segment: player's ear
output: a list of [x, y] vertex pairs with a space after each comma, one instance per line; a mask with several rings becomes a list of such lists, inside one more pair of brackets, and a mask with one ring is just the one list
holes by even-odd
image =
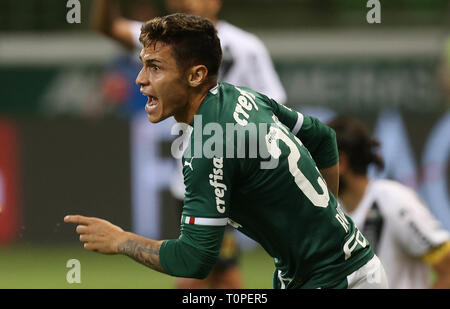
[[208, 70], [206, 66], [204, 65], [195, 65], [190, 68], [187, 73], [188, 83], [191, 87], [197, 87], [204, 83], [207, 78], [208, 74]]

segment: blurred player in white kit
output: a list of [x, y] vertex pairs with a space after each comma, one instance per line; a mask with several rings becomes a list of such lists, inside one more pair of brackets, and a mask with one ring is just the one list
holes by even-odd
[[[383, 160], [374, 152], [379, 143], [372, 138], [362, 122], [345, 117], [338, 117], [327, 124], [335, 130], [339, 149], [339, 182], [340, 186], [339, 197], [345, 209], [369, 241], [375, 252], [384, 265], [388, 279], [390, 288], [410, 289], [439, 288], [450, 288], [450, 235], [440, 225], [417, 194], [411, 189], [395, 181], [384, 179], [370, 179], [367, 175], [367, 166], [372, 163], [383, 168]], [[430, 281], [430, 266], [435, 272], [437, 277], [433, 285]]]

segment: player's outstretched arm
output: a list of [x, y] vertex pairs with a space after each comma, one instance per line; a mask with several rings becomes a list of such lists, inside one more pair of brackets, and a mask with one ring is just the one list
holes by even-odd
[[130, 20], [121, 17], [119, 11], [118, 5], [116, 1], [108, 0], [95, 0], [92, 9], [92, 25], [95, 30], [117, 41], [127, 48], [135, 48], [135, 41], [132, 29], [134, 22]]
[[104, 254], [121, 254], [126, 255], [132, 258], [136, 261], [148, 267], [160, 272], [165, 272], [160, 264], [159, 255], [161, 245], [163, 241], [158, 241], [142, 237], [135, 234], [123, 231], [120, 227], [116, 226], [105, 220], [97, 218], [93, 218], [75, 215], [69, 215], [64, 218], [64, 222], [77, 224], [76, 232], [80, 235], [80, 241], [84, 243], [84, 249], [97, 252]]
[[158, 241], [146, 238], [130, 233], [126, 233], [126, 240], [118, 244], [118, 253], [126, 255], [130, 257], [136, 261], [146, 266], [162, 273], [166, 273], [163, 268], [160, 264], [160, 251], [161, 245], [163, 241]]

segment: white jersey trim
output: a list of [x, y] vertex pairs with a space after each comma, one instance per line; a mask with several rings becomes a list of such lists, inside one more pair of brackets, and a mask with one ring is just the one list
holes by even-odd
[[220, 85], [216, 84], [217, 85], [209, 90], [213, 95], [217, 95], [218, 91], [218, 86]]
[[303, 124], [304, 118], [303, 114], [302, 114], [298, 112], [297, 111], [298, 117], [297, 121], [296, 123], [293, 129], [292, 128], [292, 132], [294, 135], [298, 135], [297, 134], [300, 130]]

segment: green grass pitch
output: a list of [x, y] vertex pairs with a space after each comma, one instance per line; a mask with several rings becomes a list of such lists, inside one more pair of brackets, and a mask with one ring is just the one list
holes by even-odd
[[[31, 246], [21, 245], [8, 248], [0, 248], [0, 289], [14, 289], [18, 288], [29, 289], [40, 289], [55, 288], [70, 289], [89, 288], [94, 289], [98, 288], [113, 289], [117, 288], [130, 289], [171, 289], [174, 285], [174, 278], [151, 270], [127, 257], [103, 255], [86, 251], [81, 247]], [[243, 252], [240, 265], [244, 281], [245, 288], [262, 289], [272, 287], [273, 261], [262, 249], [257, 249]], [[76, 259], [80, 261], [81, 267], [81, 284], [69, 284], [66, 280], [66, 274], [71, 269], [66, 267], [66, 262], [71, 259]]]

